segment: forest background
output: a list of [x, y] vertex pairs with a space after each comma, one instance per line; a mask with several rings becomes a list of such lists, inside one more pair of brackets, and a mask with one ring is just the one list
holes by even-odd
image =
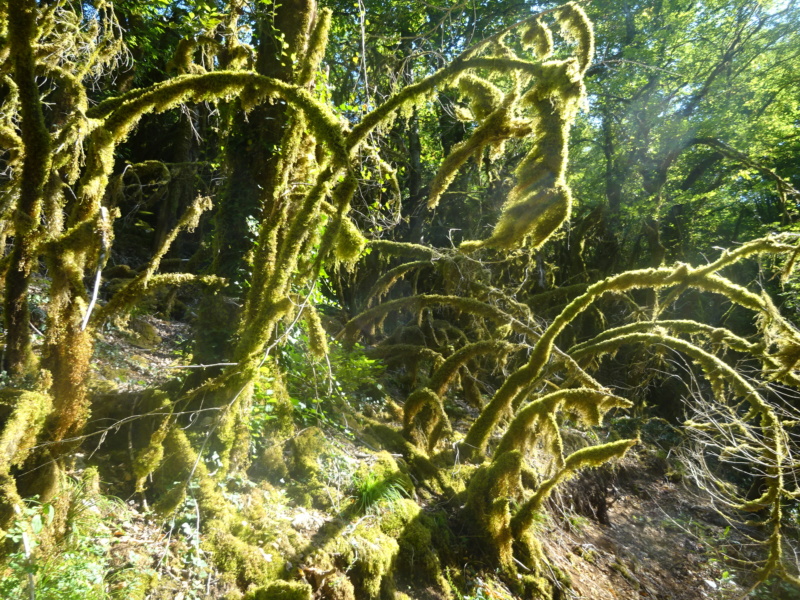
[[[274, 598], [480, 597], [474, 582], [492, 579], [512, 597], [568, 598], [571, 577], [543, 547], [541, 523], [564, 508], [557, 489], [587, 468], [613, 477], [609, 461], [650, 452], [707, 498], [748, 549], [728, 559], [746, 589], [764, 582], [796, 594], [798, 373], [798, 196], [800, 12], [794, 2], [672, 1], [572, 3], [489, 2], [435, 3], [276, 1], [88, 2], [8, 0], [0, 3], [0, 281], [3, 290], [0, 413], [0, 527], [5, 534], [1, 590], [7, 597]], [[90, 528], [123, 529], [132, 522], [150, 550], [124, 558]], [[582, 474], [572, 482], [572, 494], [597, 511], [607, 502]], [[319, 519], [305, 533], [279, 507]]]

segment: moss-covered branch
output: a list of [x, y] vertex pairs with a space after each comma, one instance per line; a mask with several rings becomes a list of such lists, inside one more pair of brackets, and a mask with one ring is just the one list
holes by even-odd
[[431, 260], [422, 260], [402, 264], [387, 271], [380, 276], [366, 296], [366, 306], [370, 306], [374, 300], [379, 300], [382, 296], [386, 295], [395, 283], [400, 280], [410, 271], [417, 269], [421, 269], [432, 265]]
[[521, 390], [539, 377], [552, 355], [556, 338], [575, 318], [605, 294], [645, 288], [656, 289], [681, 285], [724, 295], [729, 300], [766, 316], [784, 331], [791, 333], [791, 328], [783, 322], [762, 296], [756, 295], [714, 273], [749, 256], [765, 253], [779, 253], [795, 249], [784, 242], [790, 237], [781, 235], [758, 239], [734, 250], [725, 252], [716, 262], [696, 268], [683, 264], [670, 268], [662, 268], [628, 271], [592, 285], [580, 296], [567, 305], [548, 327], [535, 344], [528, 363], [510, 375], [472, 426], [465, 440], [466, 447], [482, 453], [491, 432], [501, 417]]
[[536, 514], [541, 508], [543, 503], [559, 483], [573, 474], [579, 469], [587, 467], [598, 467], [616, 458], [621, 458], [632, 447], [638, 443], [639, 439], [627, 439], [581, 449], [568, 456], [564, 462], [564, 466], [554, 475], [542, 483], [531, 498], [526, 501], [517, 511], [511, 520], [510, 526], [515, 539], [521, 539], [534, 523]]
[[519, 347], [503, 340], [487, 340], [471, 343], [461, 348], [449, 356], [441, 366], [431, 376], [428, 386], [437, 396], [443, 396], [446, 392], [449, 385], [462, 366], [477, 356], [492, 353], [497, 359]]
[[582, 350], [609, 339], [625, 335], [629, 333], [652, 331], [657, 328], [663, 328], [672, 332], [693, 335], [704, 335], [711, 343], [720, 344], [739, 352], [755, 354], [764, 348], [756, 343], [751, 343], [725, 328], [712, 326], [692, 320], [660, 320], [637, 322], [614, 328], [608, 329], [590, 340], [575, 345], [566, 352], [576, 359], [583, 354]]
[[510, 325], [514, 331], [528, 335], [536, 335], [529, 327], [512, 318], [506, 313], [495, 307], [475, 299], [456, 296], [440, 295], [420, 295], [396, 299], [379, 305], [363, 312], [349, 321], [338, 335], [339, 338], [354, 339], [372, 323], [377, 321], [393, 311], [404, 310], [417, 314], [421, 309], [435, 306], [448, 308], [488, 319], [502, 325]]
[[[555, 391], [532, 401], [518, 411], [502, 438], [495, 452], [496, 457], [511, 450], [520, 450], [525, 456], [534, 437], [534, 427], [538, 420], [546, 418], [560, 410], [574, 412], [581, 416], [583, 423], [590, 426], [595, 426], [600, 424], [605, 413], [616, 407], [629, 407], [633, 404], [624, 398], [590, 388], [575, 388]], [[562, 460], [560, 456], [555, 456], [558, 463]]]

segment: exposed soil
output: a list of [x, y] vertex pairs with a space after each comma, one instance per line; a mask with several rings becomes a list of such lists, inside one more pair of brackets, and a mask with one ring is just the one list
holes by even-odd
[[652, 469], [633, 458], [627, 460], [607, 502], [607, 525], [574, 514], [548, 530], [546, 535], [541, 536], [554, 564], [571, 575], [573, 587], [566, 595], [571, 598], [629, 600], [644, 598], [663, 600], [731, 599], [743, 597], [749, 591], [745, 580], [749, 574], [746, 570], [733, 571], [729, 557], [745, 558], [746, 535], [757, 536], [757, 531], [735, 530], [717, 513], [707, 499], [684, 484], [669, 481], [666, 477], [655, 477]]

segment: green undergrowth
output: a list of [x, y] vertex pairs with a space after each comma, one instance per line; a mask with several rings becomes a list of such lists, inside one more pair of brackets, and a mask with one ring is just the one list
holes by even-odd
[[156, 576], [156, 571], [148, 566], [149, 561], [143, 550], [132, 550], [122, 555], [115, 551], [115, 534], [128, 525], [132, 515], [125, 505], [117, 499], [101, 495], [98, 490], [97, 470], [87, 469], [80, 480], [68, 479], [60, 494], [46, 502], [30, 499], [15, 508], [16, 516], [1, 542], [6, 556], [0, 562], [0, 598], [36, 598], [40, 600], [142, 600]]

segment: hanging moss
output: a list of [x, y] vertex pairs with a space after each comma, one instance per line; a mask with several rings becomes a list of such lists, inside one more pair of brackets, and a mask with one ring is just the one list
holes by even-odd
[[[733, 251], [726, 251], [716, 262], [695, 268], [682, 264], [672, 268], [645, 269], [625, 272], [592, 285], [580, 296], [567, 305], [538, 339], [531, 353], [528, 363], [509, 376], [472, 425], [464, 441], [464, 451], [468, 453], [481, 453], [485, 447], [488, 437], [503, 414], [524, 387], [529, 385], [539, 377], [553, 354], [555, 339], [573, 320], [596, 300], [607, 293], [646, 288], [656, 289], [681, 285], [724, 295], [733, 302], [761, 313], [769, 313], [769, 309], [763, 298], [715, 274], [716, 271], [748, 256], [765, 252], [778, 252], [787, 250], [780, 237], [771, 236], [745, 244]], [[777, 317], [772, 316], [776, 325], [792, 337], [791, 328]]]
[[437, 250], [433, 248], [417, 244], [400, 242], [396, 242], [389, 240], [370, 240], [369, 247], [382, 255], [401, 256], [421, 260], [431, 260], [437, 256]]
[[594, 53], [594, 37], [592, 24], [582, 7], [573, 1], [556, 10], [556, 18], [563, 34], [567, 39], [577, 42], [577, 55], [582, 73], [585, 73], [591, 63]]
[[[781, 559], [781, 521], [785, 463], [786, 459], [785, 435], [775, 412], [753, 386], [739, 373], [717, 357], [684, 340], [663, 334], [651, 333], [630, 333], [587, 347], [580, 352], [605, 352], [626, 343], [660, 343], [683, 352], [699, 364], [712, 386], [712, 390], [722, 406], [729, 404], [725, 392], [725, 384], [729, 385], [732, 391], [750, 405], [750, 410], [740, 417], [734, 416], [733, 421], [721, 424], [737, 435], [747, 435], [746, 422], [756, 419], [763, 438], [759, 443], [758, 462], [768, 475], [765, 490], [760, 497], [753, 499], [742, 498], [735, 493], [731, 494], [729, 490], [730, 486], [719, 482], [715, 490], [731, 509], [746, 512], [769, 509], [769, 516], [761, 523], [770, 529], [767, 560], [758, 573], [758, 578], [764, 578], [777, 569]], [[704, 425], [688, 422], [687, 427], [702, 429]]]
[[591, 340], [576, 345], [569, 349], [568, 353], [572, 355], [588, 347], [609, 339], [635, 332], [643, 332], [661, 327], [674, 333], [697, 334], [703, 334], [711, 343], [723, 345], [737, 351], [753, 354], [758, 352], [758, 344], [749, 342], [725, 328], [718, 328], [690, 320], [660, 320], [634, 323], [615, 328], [608, 329]]
[[441, 398], [428, 388], [423, 388], [414, 392], [409, 396], [404, 405], [404, 435], [420, 447], [427, 447], [428, 452], [432, 452], [439, 440], [445, 435], [452, 432], [452, 427], [445, 412]]
[[309, 348], [313, 357], [317, 359], [323, 359], [329, 353], [327, 338], [327, 334], [324, 329], [318, 312], [316, 308], [312, 303], [307, 303], [303, 310], [303, 316], [306, 322], [309, 338]]
[[524, 47], [531, 48], [540, 60], [545, 60], [552, 54], [554, 45], [552, 32], [546, 24], [540, 18], [536, 18], [524, 29], [521, 37]]
[[470, 106], [474, 115], [479, 121], [483, 121], [487, 117], [501, 105], [504, 95], [501, 90], [486, 80], [471, 74], [463, 74], [458, 79], [458, 87], [462, 94], [468, 97], [470, 101]]
[[403, 278], [410, 271], [431, 266], [430, 260], [423, 260], [402, 264], [389, 270], [380, 276], [366, 296], [366, 306], [371, 306], [374, 302], [387, 294], [395, 283]]
[[194, 62], [194, 55], [198, 45], [197, 40], [192, 38], [183, 38], [177, 44], [174, 55], [167, 64], [167, 71], [176, 71], [180, 74], [198, 74], [206, 72], [203, 66], [199, 65]]
[[[496, 457], [512, 450], [520, 450], [524, 455], [530, 447], [534, 432], [532, 428], [538, 420], [546, 419], [552, 416], [559, 410], [570, 411], [580, 415], [584, 424], [591, 426], [599, 426], [604, 413], [615, 407], [629, 407], [633, 404], [625, 399], [606, 392], [585, 388], [557, 390], [531, 402], [518, 412], [512, 421], [495, 451]], [[557, 425], [552, 435], [560, 437]], [[557, 456], [560, 460], [560, 451]]]
[[493, 306], [472, 298], [466, 298], [458, 296], [438, 295], [431, 294], [401, 298], [384, 303], [363, 312], [349, 321], [337, 337], [348, 339], [353, 339], [371, 323], [396, 310], [406, 310], [410, 312], [418, 312], [425, 308], [438, 306], [447, 307], [458, 311], [488, 319], [502, 325], [510, 324], [513, 331], [535, 336], [534, 332], [528, 327], [517, 320], [513, 319], [505, 312]]
[[431, 185], [428, 200], [428, 209], [435, 208], [442, 196], [454, 179], [459, 169], [473, 156], [477, 156], [489, 145], [504, 140], [513, 135], [521, 137], [530, 132], [530, 128], [526, 125], [515, 124], [510, 119], [508, 104], [511, 102], [507, 101], [504, 105], [487, 116], [485, 120], [472, 134], [468, 139], [456, 145], [442, 163]]
[[359, 258], [366, 245], [366, 241], [362, 234], [351, 220], [347, 218], [343, 218], [341, 222], [336, 242], [334, 246], [334, 253], [337, 260], [346, 265], [352, 266]]
[[443, 396], [446, 392], [450, 383], [457, 374], [460, 368], [469, 361], [478, 356], [491, 353], [497, 358], [519, 347], [502, 340], [488, 340], [468, 344], [452, 354], [447, 359], [433, 374], [428, 385], [436, 395]]

